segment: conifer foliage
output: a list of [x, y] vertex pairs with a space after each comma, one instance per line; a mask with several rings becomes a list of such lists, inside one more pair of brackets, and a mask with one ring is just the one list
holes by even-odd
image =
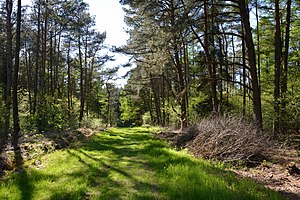
[[106, 96], [103, 80], [102, 68], [104, 63], [112, 58], [99, 51], [104, 48], [106, 32], [99, 32], [95, 27], [95, 18], [89, 14], [89, 5], [82, 0], [53, 1], [43, 0], [33, 0], [29, 6], [25, 6], [21, 1], [1, 0], [1, 19], [0, 26], [1, 32], [0, 39], [3, 46], [0, 51], [0, 68], [1, 84], [0, 91], [1, 95], [0, 106], [0, 148], [2, 152], [11, 136], [13, 147], [18, 148], [19, 137], [30, 131], [36, 131], [40, 133], [47, 131], [62, 131], [80, 126], [84, 126], [83, 122], [87, 116], [94, 117], [103, 111], [105, 106], [99, 106], [101, 98], [96, 98], [102, 95]]
[[122, 0], [126, 13], [125, 21], [129, 27], [128, 32], [130, 36], [129, 43], [119, 50], [131, 55], [138, 65], [130, 74], [127, 88], [131, 90], [133, 94], [137, 93], [144, 104], [145, 115], [150, 116], [152, 123], [163, 125], [174, 125], [183, 129], [196, 122], [203, 116], [227, 113], [237, 113], [253, 120], [259, 132], [263, 130], [273, 130], [274, 136], [282, 135], [286, 133], [294, 133], [299, 129], [300, 121], [299, 109], [295, 107], [299, 98], [299, 87], [295, 85], [300, 84], [298, 55], [299, 51], [297, 44], [299, 40], [297, 31], [300, 17], [297, 11], [298, 2], [284, 1], [231, 1], [208, 0], [201, 1], [187, 0], [160, 0], [156, 1]]

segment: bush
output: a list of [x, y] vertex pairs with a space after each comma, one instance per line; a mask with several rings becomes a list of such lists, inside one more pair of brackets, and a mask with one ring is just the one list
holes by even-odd
[[150, 117], [150, 112], [145, 112], [147, 113], [144, 113], [142, 117], [143, 123], [143, 125], [152, 125], [151, 116]]
[[246, 122], [242, 117], [238, 116], [216, 116], [203, 119], [198, 125], [193, 127], [192, 131], [197, 133], [191, 134], [191, 130], [189, 133], [190, 135], [196, 135], [193, 140], [189, 141], [187, 144], [188, 148], [196, 155], [206, 158], [211, 159], [215, 159], [220, 160], [226, 162], [232, 162], [236, 163], [241, 162], [250, 163], [261, 162], [261, 160], [266, 158], [263, 155], [264, 150], [269, 147], [271, 143], [267, 136], [257, 131], [256, 127], [251, 123]]
[[82, 120], [82, 122], [81, 126], [85, 128], [98, 129], [102, 127], [103, 127], [103, 123], [102, 123], [101, 119], [96, 118], [92, 118], [88, 117], [85, 116]]

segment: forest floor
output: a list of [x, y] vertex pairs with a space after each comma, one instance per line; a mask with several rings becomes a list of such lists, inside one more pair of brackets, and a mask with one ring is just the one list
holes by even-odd
[[287, 169], [288, 165], [292, 163], [299, 167], [300, 165], [300, 160], [299, 151], [293, 149], [283, 148], [279, 148], [269, 149], [268, 154], [269, 161], [259, 166], [252, 168], [248, 168], [236, 170], [233, 171], [242, 177], [247, 177], [252, 179], [264, 185], [269, 188], [274, 190], [279, 191], [292, 200], [300, 200], [300, 174], [290, 174]]
[[[294, 174], [290, 174], [287, 169], [288, 166], [292, 164], [297, 167], [297, 171], [300, 166], [300, 150], [296, 150], [295, 148], [289, 148], [282, 146], [274, 146], [273, 148], [267, 149], [264, 155], [267, 159], [257, 166], [253, 167], [243, 167], [237, 166], [230, 169], [240, 177], [245, 178], [249, 178], [260, 184], [262, 184], [266, 187], [279, 192], [289, 199], [292, 200], [300, 200], [300, 176], [299, 171]], [[168, 141], [177, 148], [185, 148], [189, 149], [189, 144], [191, 144], [186, 141], [194, 139], [185, 133], [180, 134], [175, 132], [162, 132], [156, 136]], [[199, 157], [198, 154], [194, 156]]]
[[110, 129], [91, 136], [84, 142], [67, 148], [53, 151], [43, 156], [38, 156], [24, 163], [22, 167], [5, 175], [0, 181], [0, 199], [10, 199], [14, 200], [23, 199], [137, 199], [235, 199], [262, 199], [284, 199], [280, 194], [264, 187], [250, 179], [240, 178], [234, 172], [226, 170], [222, 163], [211, 164], [207, 161], [193, 157], [185, 150], [178, 151], [170, 147], [168, 143], [154, 137], [152, 128], [133, 128], [129, 129]]

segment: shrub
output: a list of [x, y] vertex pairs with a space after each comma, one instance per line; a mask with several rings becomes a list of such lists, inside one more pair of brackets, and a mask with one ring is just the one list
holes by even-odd
[[86, 117], [86, 116], [82, 119], [82, 123], [81, 126], [87, 128], [95, 129], [99, 129], [99, 128], [103, 127], [103, 123], [102, 123], [101, 119], [97, 118]]
[[188, 148], [196, 155], [210, 159], [215, 159], [227, 162], [231, 162], [238, 163], [242, 161], [248, 163], [252, 163], [259, 162], [260, 164], [261, 159], [266, 159], [263, 155], [264, 150], [271, 144], [267, 136], [259, 132], [255, 126], [251, 123], [245, 121], [242, 117], [238, 116], [214, 116], [203, 119], [198, 125], [193, 127], [193, 132], [197, 132], [195, 138], [187, 143]]

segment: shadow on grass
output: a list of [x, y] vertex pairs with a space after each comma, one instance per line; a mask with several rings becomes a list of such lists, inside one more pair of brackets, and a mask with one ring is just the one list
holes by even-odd
[[29, 178], [29, 176], [26, 170], [22, 169], [18, 169], [19, 177], [17, 179], [17, 183], [19, 190], [20, 188], [21, 194], [21, 200], [25, 200], [32, 199], [32, 194], [34, 187]]
[[[158, 179], [155, 185], [149, 185], [156, 190], [165, 194], [164, 198], [169, 199], [257, 199], [282, 199], [274, 192], [267, 190], [261, 186], [257, 186], [253, 181], [247, 180], [241, 180], [232, 173], [210, 165], [203, 161], [193, 159], [190, 157], [170, 150], [168, 145], [156, 139], [147, 131], [134, 131], [131, 129], [119, 129], [119, 131], [111, 131], [95, 136], [92, 141], [85, 146], [83, 150], [90, 151], [110, 151], [117, 156], [119, 162], [124, 158], [129, 157], [133, 158], [129, 162], [135, 162], [144, 158], [142, 163], [145, 168], [153, 171]], [[111, 167], [111, 169], [120, 173], [129, 178], [133, 178], [126, 172], [116, 168]], [[153, 196], [138, 196], [142, 199], [154, 198]], [[136, 144], [141, 144], [137, 148]], [[88, 153], [83, 153], [88, 157]]]
[[30, 181], [26, 170], [24, 168], [24, 159], [22, 155], [21, 149], [19, 145], [19, 132], [18, 130], [16, 134], [14, 131], [12, 139], [12, 144], [14, 151], [14, 157], [16, 165], [16, 169], [19, 174], [19, 178], [17, 182], [18, 187], [21, 192], [21, 200], [24, 200], [31, 199], [32, 196], [33, 186]]
[[[14, 175], [14, 183], [20, 187], [22, 199], [37, 199], [35, 192], [39, 189], [49, 190], [47, 199], [148, 199], [258, 199], [280, 199], [277, 194], [269, 191], [260, 186], [255, 186], [255, 183], [250, 181], [241, 181], [231, 173], [210, 165], [204, 161], [197, 160], [181, 152], [177, 152], [169, 148], [167, 144], [154, 138], [147, 130], [133, 129], [113, 129], [96, 135], [90, 138], [88, 142], [80, 148], [69, 149], [60, 153], [65, 152], [62, 162], [72, 163], [71, 165], [61, 166], [61, 168], [67, 167], [72, 169], [68, 169], [50, 172], [49, 171], [27, 170], [25, 169]], [[40, 183], [45, 180], [49, 180], [50, 187], [46, 184], [44, 188], [38, 187]], [[75, 184], [81, 184], [77, 187], [71, 187]], [[53, 159], [48, 162], [55, 162]]]
[[[126, 190], [131, 190], [132, 195], [137, 197], [133, 199], [155, 199], [155, 194], [158, 190], [157, 186], [147, 181], [140, 180], [136, 177], [134, 172], [123, 166], [119, 166], [118, 163], [125, 160], [118, 158], [117, 159], [111, 158], [96, 158], [87, 153], [81, 149], [67, 151], [71, 156], [75, 157], [90, 170], [84, 175], [88, 177], [88, 182], [90, 183], [90, 187], [95, 187], [98, 185], [105, 185], [110, 187], [105, 187], [100, 188], [103, 193], [99, 197], [102, 199], [124, 199], [126, 195]], [[126, 153], [125, 150], [123, 156], [132, 155], [132, 151]], [[90, 160], [98, 164], [98, 168], [94, 167]], [[142, 190], [149, 191], [150, 189], [151, 193], [143, 194]], [[120, 176], [120, 181], [116, 178], [111, 174], [118, 174], [114, 176], [116, 177]], [[138, 163], [139, 164], [141, 163], [133, 161], [134, 164]], [[102, 149], [103, 145], [100, 150], [109, 150], [107, 149]], [[119, 149], [115, 151], [119, 153]], [[132, 200], [132, 197], [128, 198]], [[96, 177], [101, 177], [100, 179]], [[104, 191], [109, 190], [111, 191]]]

